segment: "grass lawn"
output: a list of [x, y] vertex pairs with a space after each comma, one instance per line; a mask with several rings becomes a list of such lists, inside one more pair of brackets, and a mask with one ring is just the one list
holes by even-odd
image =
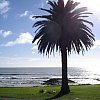
[[[40, 87], [0, 87], [0, 97], [3, 98], [3, 97], [6, 98], [32, 98], [34, 99], [39, 98], [43, 99], [44, 98], [49, 98], [55, 96], [60, 90], [60, 86], [48, 86], [42, 87], [42, 86]], [[70, 86], [71, 92], [70, 94], [66, 95], [65, 95], [62, 97], [60, 98], [64, 99], [68, 98], [73, 99], [77, 98], [78, 99], [79, 97], [79, 100], [100, 100], [100, 85], [79, 85], [77, 86]]]

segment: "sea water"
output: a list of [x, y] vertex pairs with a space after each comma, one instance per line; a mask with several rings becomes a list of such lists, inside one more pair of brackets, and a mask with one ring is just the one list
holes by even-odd
[[[34, 67], [32, 68], [28, 67], [23, 68], [19, 67], [21, 68], [0, 68], [0, 87], [25, 87], [29, 86], [27, 87], [34, 86], [42, 86], [42, 83], [45, 83], [43, 82], [52, 78], [61, 78], [62, 72], [60, 67], [39, 67], [41, 68], [37, 67], [38, 68]], [[100, 84], [100, 74], [98, 73], [99, 74], [93, 73], [93, 72], [82, 68], [76, 67], [69, 67], [68, 70], [68, 78], [71, 80], [76, 82], [76, 84]]]

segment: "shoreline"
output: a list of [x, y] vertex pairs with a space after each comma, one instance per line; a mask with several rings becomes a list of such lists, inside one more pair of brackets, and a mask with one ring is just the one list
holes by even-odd
[[[26, 69], [22, 68], [4, 68], [0, 69], [0, 87], [27, 87], [38, 86], [42, 86], [47, 84], [48, 85], [57, 85], [61, 84], [61, 68], [24, 68]], [[70, 84], [68, 85], [72, 85], [89, 84], [100, 84], [100, 74], [97, 74], [93, 73], [90, 71], [76, 67], [75, 68], [73, 67], [69, 67], [71, 68], [67, 68], [69, 69], [68, 74], [69, 81], [72, 81], [68, 83]], [[49, 81], [53, 80], [52, 81], [52, 82]]]
[[[3, 86], [0, 86], [1, 87], [39, 87], [48, 86], [52, 86], [56, 85], [60, 86], [62, 82], [62, 78], [49, 78], [47, 79], [42, 82], [38, 84], [34, 84], [34, 81], [30, 81], [32, 82], [29, 84], [24, 83], [26, 84], [20, 84], [18, 85], [19, 84], [15, 85], [17, 84], [11, 85], [11, 84]], [[81, 83], [81, 84], [72, 80], [69, 78], [68, 81], [68, 85], [71, 86], [75, 85], [73, 86], [78, 85], [100, 85], [100, 83], [96, 84], [95, 82], [95, 84], [91, 83], [93, 84], [87, 83]], [[100, 82], [100, 80], [97, 79], [98, 82]], [[14, 78], [13, 77], [13, 79], [14, 79]], [[86, 77], [86, 79], [87, 79], [87, 78]]]

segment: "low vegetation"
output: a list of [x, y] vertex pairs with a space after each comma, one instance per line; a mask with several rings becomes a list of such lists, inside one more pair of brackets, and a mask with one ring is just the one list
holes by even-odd
[[[30, 98], [37, 99], [35, 98], [43, 99], [50, 98], [56, 95], [60, 90], [60, 86], [42, 86], [40, 87], [0, 87], [0, 98]], [[71, 91], [72, 92], [68, 94], [63, 96], [64, 97], [59, 97], [62, 99], [68, 99], [66, 98], [70, 99], [85, 100], [100, 100], [100, 85], [79, 85], [77, 86], [70, 86]]]

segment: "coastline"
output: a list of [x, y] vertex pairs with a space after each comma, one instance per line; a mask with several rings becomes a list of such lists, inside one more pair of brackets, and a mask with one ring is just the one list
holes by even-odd
[[[12, 82], [12, 84], [8, 83], [10, 84], [7, 83], [1, 84], [0, 83], [0, 87], [29, 87], [42, 86], [50, 86], [57, 85], [61, 85], [62, 81], [62, 78], [55, 78], [57, 77], [51, 78], [45, 77], [44, 79], [40, 78], [35, 78], [35, 81], [33, 78], [28, 80], [29, 81], [24, 82], [25, 80], [21, 83], [22, 82], [20, 82], [16, 84], [16, 79], [17, 81], [16, 77], [14, 77], [8, 81]], [[86, 80], [91, 80], [87, 78], [86, 79], [82, 79], [80, 80], [85, 80], [84, 83], [79, 83], [73, 80], [77, 80], [74, 78], [71, 79], [70, 77], [68, 80], [68, 85], [95, 85], [100, 84], [100, 79], [91, 79], [96, 81], [96, 83], [92, 83], [92, 80], [90, 84], [90, 82], [88, 83], [86, 83]], [[7, 85], [5, 84], [9, 84]]]
[[[61, 83], [61, 68], [54, 68], [56, 67], [52, 68], [30, 68], [26, 67], [28, 68], [1, 68], [0, 71], [0, 87], [31, 87], [35, 86], [52, 85], [60, 85]], [[90, 84], [100, 84], [100, 74], [98, 73], [94, 73], [90, 71], [80, 68], [74, 67], [69, 67], [68, 69], [68, 73], [69, 85], [73, 85]]]

